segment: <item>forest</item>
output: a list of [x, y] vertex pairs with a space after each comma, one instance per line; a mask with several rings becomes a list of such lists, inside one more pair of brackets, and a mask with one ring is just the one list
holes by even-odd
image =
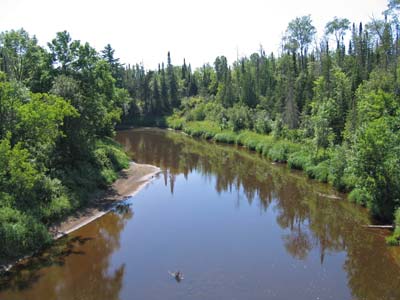
[[[349, 193], [350, 200], [367, 207], [375, 218], [385, 224], [395, 222], [400, 228], [400, 210], [395, 210], [400, 206], [399, 131], [400, 69], [399, 65], [400, 45], [399, 1], [391, 0], [380, 19], [374, 18], [366, 24], [351, 23], [348, 19], [336, 17], [326, 24], [323, 37], [317, 41], [315, 28], [310, 15], [295, 18], [288, 25], [283, 38], [279, 55], [273, 53], [267, 54], [263, 47], [248, 57], [240, 57], [230, 65], [225, 56], [218, 56], [212, 65], [206, 64], [194, 70], [184, 59], [182, 66], [173, 66], [169, 52], [166, 66], [163, 62], [156, 70], [145, 70], [143, 65], [120, 67], [119, 80], [134, 100], [130, 105], [129, 114], [122, 119], [127, 124], [165, 126], [181, 130], [190, 135], [248, 147], [277, 162], [287, 162], [289, 167], [305, 171], [309, 177], [331, 184], [340, 191]], [[399, 244], [400, 232], [398, 228], [393, 236], [387, 240], [391, 244]]]
[[107, 59], [108, 52], [97, 53], [89, 44], [73, 41], [67, 32], [60, 32], [48, 45], [49, 50], [40, 47], [35, 37], [31, 37], [25, 30], [21, 29], [0, 33], [0, 40], [0, 189], [0, 256], [2, 261], [30, 253], [50, 243], [52, 239], [47, 229], [52, 223], [61, 219], [86, 204], [93, 192], [106, 187], [117, 178], [119, 170], [128, 166], [129, 160], [122, 148], [111, 139], [116, 124], [131, 100], [127, 91], [116, 86], [111, 66]]
[[94, 191], [105, 188], [117, 178], [119, 170], [128, 166], [129, 160], [121, 148], [112, 139], [116, 126], [147, 125], [179, 129], [193, 136], [246, 146], [277, 162], [286, 162], [290, 168], [303, 170], [310, 178], [329, 183], [340, 191], [348, 192], [350, 200], [367, 207], [375, 218], [383, 223], [397, 224], [393, 236], [387, 239], [389, 244], [398, 244], [400, 239], [400, 71], [400, 1], [390, 0], [382, 16], [364, 24], [336, 17], [326, 24], [324, 35], [319, 41], [310, 15], [297, 17], [288, 24], [279, 53], [268, 53], [262, 48], [248, 57], [241, 57], [230, 64], [225, 56], [218, 56], [213, 63], [194, 69], [184, 60], [182, 65], [173, 65], [171, 55], [155, 70], [149, 70], [140, 64], [124, 64], [114, 55], [115, 51], [108, 43], [100, 52], [88, 44], [72, 38], [67, 31], [57, 33], [55, 38], [44, 47], [40, 46], [36, 37], [21, 29], [0, 33], [0, 233], [0, 257], [16, 257], [39, 249], [51, 241], [47, 226], [83, 206]]

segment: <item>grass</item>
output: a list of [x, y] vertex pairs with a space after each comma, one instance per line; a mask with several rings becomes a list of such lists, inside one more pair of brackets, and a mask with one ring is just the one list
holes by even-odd
[[221, 128], [216, 123], [208, 121], [194, 121], [190, 122], [184, 123], [182, 130], [187, 134], [194, 137], [199, 137], [207, 139], [212, 139], [217, 134], [222, 132]]
[[193, 137], [203, 138], [216, 141], [221, 143], [234, 144], [248, 148], [259, 153], [273, 161], [286, 163], [293, 153], [299, 152], [301, 149], [301, 145], [285, 140], [277, 140], [272, 137], [273, 136], [261, 134], [248, 130], [244, 130], [237, 132], [227, 129], [222, 129], [217, 123], [210, 121], [193, 121], [185, 122], [184, 118], [180, 118], [175, 116], [171, 116], [166, 119], [168, 127], [179, 130]]
[[283, 140], [280, 140], [275, 143], [269, 151], [268, 153], [268, 157], [272, 160], [278, 162], [286, 163], [287, 162], [289, 157], [294, 153], [300, 150], [301, 146], [292, 142]]
[[214, 140], [217, 142], [229, 144], [235, 144], [236, 142], [236, 135], [234, 132], [228, 131], [223, 131], [221, 133], [217, 133], [214, 137]]
[[310, 155], [307, 151], [303, 150], [299, 150], [301, 151], [297, 151], [290, 154], [287, 161], [289, 168], [294, 169], [301, 170], [305, 170], [312, 164]]

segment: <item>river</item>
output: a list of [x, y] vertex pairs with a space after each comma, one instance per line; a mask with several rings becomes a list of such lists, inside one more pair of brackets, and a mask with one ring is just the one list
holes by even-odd
[[[117, 209], [64, 238], [57, 241], [54, 246], [15, 269], [7, 280], [0, 280], [0, 299], [14, 300], [73, 299], [113, 300], [150, 299], [290, 299], [303, 300], [318, 299], [391, 300], [400, 299], [400, 276], [399, 249], [385, 246], [386, 231], [365, 228], [371, 221], [366, 210], [347, 201], [325, 197], [336, 193], [328, 186], [308, 179], [302, 173], [291, 171], [284, 165], [276, 165], [247, 150], [193, 139], [176, 132], [153, 129], [137, 129], [118, 132], [116, 139], [122, 144], [136, 162], [159, 166], [162, 171], [145, 189]], [[179, 270], [183, 273], [184, 279], [179, 283], [168, 273]]]

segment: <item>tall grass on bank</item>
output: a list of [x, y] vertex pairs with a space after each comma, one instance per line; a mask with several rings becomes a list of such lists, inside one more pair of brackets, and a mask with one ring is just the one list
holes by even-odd
[[185, 121], [184, 117], [171, 116], [166, 118], [166, 123], [168, 127], [175, 129], [181, 130], [190, 136], [202, 138], [218, 142], [242, 146], [259, 153], [272, 161], [282, 163], [287, 163], [289, 168], [304, 171], [308, 177], [315, 179], [321, 182], [327, 182], [331, 184], [340, 191], [349, 191], [353, 188], [351, 180], [349, 180], [344, 171], [343, 153], [341, 149], [319, 150], [306, 143], [302, 144], [284, 139], [277, 139], [270, 135], [262, 134], [247, 130], [235, 131], [226, 128], [222, 128], [215, 122], [207, 120], [201, 121]]

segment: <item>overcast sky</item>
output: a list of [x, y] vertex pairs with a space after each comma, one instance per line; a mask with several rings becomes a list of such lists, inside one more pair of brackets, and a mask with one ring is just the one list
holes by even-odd
[[184, 57], [196, 67], [200, 66], [205, 62], [213, 62], [217, 55], [226, 55], [230, 64], [239, 55], [249, 55], [259, 49], [261, 43], [267, 53], [278, 50], [281, 38], [289, 22], [295, 17], [310, 14], [320, 36], [322, 35], [325, 24], [335, 16], [348, 18], [352, 22], [367, 22], [372, 16], [381, 17], [381, 12], [386, 8], [387, 0], [282, 0], [278, 1], [256, 0], [162, 0], [94, 0], [0, 0], [0, 31], [23, 28], [32, 35], [36, 35], [42, 46], [54, 38], [56, 32], [66, 30], [76, 39], [89, 43], [99, 51], [109, 42], [116, 51], [116, 56], [121, 58], [122, 62], [131, 64], [143, 62], [146, 68], [155, 68], [158, 62], [166, 61], [167, 51], [171, 51], [172, 63], [181, 64]]

